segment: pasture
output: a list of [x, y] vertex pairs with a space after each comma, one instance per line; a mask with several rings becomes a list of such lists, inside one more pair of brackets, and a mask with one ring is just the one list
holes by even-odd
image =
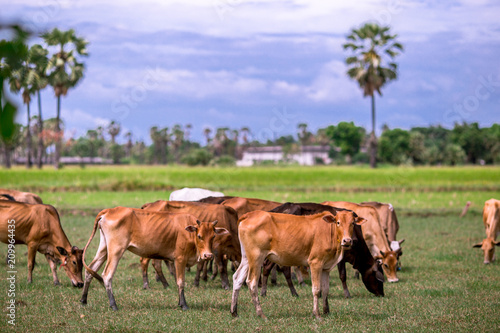
[[[38, 253], [31, 286], [26, 283], [27, 273], [26, 246], [16, 246], [16, 330], [44, 332], [144, 331], [191, 332], [220, 331], [265, 332], [344, 331], [362, 332], [401, 331], [417, 332], [438, 331], [480, 331], [491, 332], [500, 330], [500, 261], [487, 266], [482, 263], [482, 252], [471, 247], [484, 237], [481, 213], [484, 201], [493, 197], [500, 198], [500, 167], [419, 168], [391, 167], [374, 170], [361, 167], [275, 167], [246, 169], [222, 168], [139, 167], [72, 167], [57, 171], [47, 168], [41, 171], [16, 168], [10, 171], [0, 171], [0, 183], [5, 187], [38, 192], [45, 202], [54, 205], [61, 213], [62, 225], [72, 244], [83, 248], [90, 235], [96, 213], [102, 209], [118, 205], [140, 207], [143, 203], [167, 198], [172, 189], [184, 187], [202, 187], [223, 191], [227, 194], [281, 201], [318, 201], [331, 200], [362, 201], [375, 200], [392, 203], [398, 214], [400, 225], [398, 239], [405, 238], [399, 284], [385, 284], [385, 298], [376, 298], [365, 289], [361, 281], [353, 278], [353, 271], [348, 264], [348, 284], [353, 298], [344, 299], [336, 268], [330, 273], [330, 314], [318, 322], [312, 315], [312, 295], [309, 279], [306, 287], [298, 287], [299, 298], [292, 298], [282, 275], [278, 274], [278, 286], [269, 286], [267, 298], [261, 298], [263, 310], [270, 320], [266, 322], [257, 318], [247, 287], [241, 289], [239, 304], [239, 318], [233, 320], [229, 312], [232, 290], [225, 291], [220, 288], [220, 278], [201, 283], [199, 288], [193, 287], [194, 269], [187, 274], [186, 300], [191, 310], [184, 312], [177, 307], [177, 292], [173, 277], [166, 273], [170, 286], [167, 290], [154, 281], [154, 273], [151, 267], [149, 273], [151, 290], [143, 290], [138, 258], [128, 251], [121, 261], [113, 281], [113, 287], [119, 311], [115, 312], [110, 309], [105, 289], [94, 279], [90, 288], [87, 307], [79, 304], [82, 289], [73, 288], [63, 271], [59, 271], [60, 287], [53, 286], [49, 267], [44, 257]], [[1, 321], [0, 332], [9, 329], [6, 304], [10, 299], [8, 295], [7, 267], [2, 259], [0, 286]], [[98, 246], [98, 235], [90, 246], [85, 262], [90, 263]], [[467, 200], [472, 202], [469, 212], [463, 219], [458, 217]], [[6, 244], [0, 247], [0, 258], [6, 258]]]

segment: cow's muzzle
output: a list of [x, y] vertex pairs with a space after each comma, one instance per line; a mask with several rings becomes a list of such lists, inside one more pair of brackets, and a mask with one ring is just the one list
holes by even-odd
[[211, 253], [204, 253], [201, 257], [202, 260], [209, 260], [213, 259], [213, 254]]
[[341, 243], [342, 247], [346, 248], [348, 249], [352, 247], [352, 243], [353, 243], [351, 238], [343, 238]]

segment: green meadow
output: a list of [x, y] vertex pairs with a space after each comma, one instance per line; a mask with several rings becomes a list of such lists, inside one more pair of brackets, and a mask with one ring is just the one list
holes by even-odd
[[[184, 187], [200, 187], [222, 191], [227, 194], [281, 201], [306, 201], [343, 200], [355, 202], [373, 200], [393, 203], [401, 223], [397, 239], [405, 238], [399, 284], [385, 284], [385, 298], [377, 298], [370, 294], [348, 265], [348, 284], [353, 298], [345, 300], [336, 269], [330, 273], [330, 314], [318, 322], [312, 315], [312, 295], [309, 279], [306, 287], [297, 287], [300, 298], [292, 298], [282, 275], [278, 275], [278, 286], [269, 286], [267, 298], [261, 298], [263, 310], [270, 320], [264, 322], [257, 317], [246, 286], [240, 291], [239, 318], [233, 320], [229, 312], [232, 291], [221, 290], [219, 278], [200, 283], [199, 289], [193, 286], [194, 270], [187, 273], [186, 300], [191, 309], [184, 312], [177, 307], [177, 293], [173, 277], [166, 274], [170, 287], [165, 289], [155, 281], [152, 267], [149, 273], [151, 290], [143, 290], [138, 257], [128, 252], [122, 258], [112, 283], [119, 311], [110, 310], [105, 289], [94, 280], [91, 285], [87, 307], [80, 304], [81, 289], [74, 288], [62, 270], [58, 273], [62, 286], [54, 288], [49, 267], [44, 257], [38, 253], [32, 284], [27, 284], [26, 246], [16, 246], [16, 327], [8, 325], [7, 304], [12, 298], [8, 296], [7, 265], [0, 261], [0, 301], [1, 307], [0, 331], [16, 330], [22, 332], [202, 332], [257, 332], [316, 332], [348, 331], [357, 332], [430, 332], [467, 332], [474, 331], [495, 332], [500, 330], [500, 261], [484, 266], [481, 251], [471, 247], [485, 236], [481, 215], [484, 200], [500, 197], [500, 167], [384, 167], [374, 170], [363, 167], [307, 167], [207, 168], [119, 166], [115, 167], [66, 167], [58, 171], [49, 168], [28, 171], [22, 168], [0, 171], [0, 187], [38, 192], [45, 202], [54, 205], [61, 213], [62, 225], [72, 244], [83, 247], [91, 233], [96, 213], [102, 209], [119, 205], [137, 207], [147, 202], [168, 198], [172, 190]], [[87, 264], [92, 260], [99, 242], [97, 234], [86, 257]], [[458, 217], [466, 201], [471, 201], [471, 207], [465, 218]], [[0, 258], [5, 258], [7, 245], [0, 246]]]

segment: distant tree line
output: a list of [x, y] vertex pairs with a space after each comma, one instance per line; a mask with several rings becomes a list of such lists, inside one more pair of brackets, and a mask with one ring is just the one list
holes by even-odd
[[[91, 159], [99, 158], [109, 160], [115, 164], [139, 164], [162, 165], [170, 164], [201, 165], [234, 165], [248, 147], [281, 146], [285, 156], [300, 152], [302, 146], [319, 145], [329, 147], [329, 154], [334, 164], [370, 164], [370, 133], [364, 128], [356, 125], [352, 122], [343, 122], [320, 129], [314, 133], [309, 131], [306, 123], [298, 124], [296, 134], [282, 136], [262, 142], [255, 139], [248, 127], [237, 129], [223, 127], [213, 130], [209, 128], [203, 128], [204, 144], [191, 140], [192, 124], [183, 125], [177, 124], [171, 127], [152, 127], [149, 132], [151, 144], [147, 144], [142, 140], [136, 140], [131, 132], [122, 133], [120, 123], [112, 120], [108, 125], [89, 130], [81, 137], [62, 140], [61, 157], [86, 157]], [[386, 124], [378, 141], [378, 149], [377, 162], [395, 165], [450, 165], [473, 164], [500, 164], [500, 124], [482, 128], [476, 123], [457, 123], [451, 130], [440, 126], [416, 127], [407, 130], [396, 128], [391, 130]], [[17, 125], [12, 157], [25, 163], [28, 152], [40, 156], [38, 143], [27, 139], [28, 126]], [[55, 118], [43, 120], [43, 155], [48, 163], [52, 160], [55, 154], [55, 146], [58, 138]], [[40, 128], [37, 116], [32, 116], [30, 131], [36, 137], [40, 135]], [[6, 165], [5, 160], [3, 155], [2, 162]]]

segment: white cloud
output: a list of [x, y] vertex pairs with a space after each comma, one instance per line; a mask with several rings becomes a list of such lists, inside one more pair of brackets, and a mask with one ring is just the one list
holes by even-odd
[[78, 137], [84, 135], [88, 131], [86, 130], [95, 129], [99, 126], [105, 128], [110, 122], [110, 120], [105, 118], [96, 116], [80, 109], [63, 109], [61, 113], [64, 122], [65, 134], [66, 137]]

